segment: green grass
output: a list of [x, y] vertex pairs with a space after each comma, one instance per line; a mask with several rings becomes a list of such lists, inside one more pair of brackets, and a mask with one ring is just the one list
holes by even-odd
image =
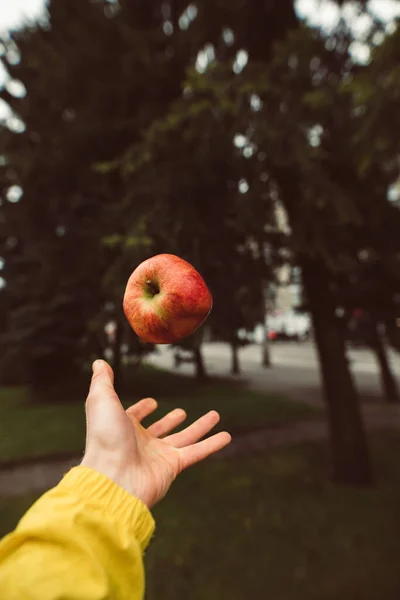
[[[337, 487], [326, 481], [327, 458], [325, 445], [312, 444], [272, 450], [266, 456], [250, 459], [209, 461], [186, 472], [175, 483], [167, 497], [154, 511], [157, 524], [157, 532], [146, 554], [147, 600], [241, 600], [245, 599], [305, 600], [398, 600], [400, 593], [399, 563], [400, 559], [400, 434], [386, 434], [373, 437], [373, 445], [378, 481], [375, 489], [367, 490]], [[13, 528], [19, 517], [36, 497], [28, 496], [14, 501], [0, 501], [0, 532], [4, 533]]]
[[29, 458], [57, 453], [80, 452], [84, 447], [85, 424], [84, 407], [84, 402], [79, 402], [48, 404], [34, 404], [29, 401], [25, 389], [19, 389], [1, 388], [0, 393], [0, 462], [16, 459]]
[[[234, 431], [313, 416], [319, 413], [307, 406], [284, 399], [246, 390], [243, 386], [222, 380], [211, 380], [200, 385], [192, 379], [161, 371], [145, 366], [124, 386], [132, 392], [122, 394], [124, 405], [128, 406], [140, 398], [146, 396], [154, 396], [159, 402], [159, 408], [153, 417], [148, 419], [148, 424], [155, 418], [159, 418], [175, 407], [182, 407], [188, 412], [188, 421], [192, 421], [211, 409], [219, 410], [222, 418], [220, 428], [227, 428]], [[2, 388], [0, 392], [0, 462], [15, 459], [29, 458], [60, 453], [81, 452], [84, 447], [85, 424], [84, 409], [84, 392], [80, 401], [61, 401], [57, 398], [54, 404], [30, 403], [25, 389]]]
[[31, 505], [36, 501], [40, 494], [37, 493], [30, 493], [32, 494], [27, 494], [20, 497], [15, 497], [11, 499], [7, 498], [0, 498], [0, 538], [12, 531], [17, 524], [19, 520]]
[[400, 435], [376, 438], [374, 445], [377, 472], [381, 474], [378, 489], [364, 490], [336, 487], [326, 481], [327, 457], [319, 444], [271, 451], [267, 456], [230, 462], [223, 461], [204, 464], [188, 472], [177, 481], [167, 500], [156, 509], [157, 533], [146, 556], [148, 600], [204, 600], [241, 600], [245, 598], [283, 600], [397, 600], [400, 595], [399, 563], [400, 559], [400, 468], [398, 459], [400, 452]]

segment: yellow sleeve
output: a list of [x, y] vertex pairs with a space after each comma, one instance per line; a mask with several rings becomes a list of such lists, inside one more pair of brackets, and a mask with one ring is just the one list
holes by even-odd
[[45, 494], [32, 506], [19, 523], [16, 529], [0, 542], [0, 598], [10, 600], [142, 600], [144, 593], [144, 572], [142, 556], [154, 530], [154, 521], [147, 507], [106, 477], [88, 468], [79, 466], [72, 469], [57, 486]]

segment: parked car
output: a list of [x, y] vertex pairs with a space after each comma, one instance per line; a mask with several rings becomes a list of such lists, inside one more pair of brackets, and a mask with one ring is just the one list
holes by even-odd
[[311, 321], [310, 316], [306, 313], [293, 309], [289, 310], [279, 310], [271, 312], [268, 316], [267, 323], [268, 336], [270, 340], [281, 340], [304, 341], [309, 340], [311, 333]]

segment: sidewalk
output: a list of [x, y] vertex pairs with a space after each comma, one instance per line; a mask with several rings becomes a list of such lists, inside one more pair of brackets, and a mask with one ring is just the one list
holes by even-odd
[[[239, 378], [244, 380], [250, 389], [260, 390], [268, 393], [287, 397], [294, 400], [320, 406], [323, 402], [318, 362], [315, 350], [312, 344], [278, 343], [271, 345], [272, 368], [264, 368], [261, 364], [261, 349], [256, 345], [250, 345], [240, 350], [240, 361], [242, 369], [242, 373]], [[360, 395], [365, 402], [381, 402], [381, 388], [378, 370], [373, 355], [369, 350], [362, 349], [349, 352], [350, 363]], [[210, 375], [230, 377], [230, 350], [227, 344], [218, 343], [204, 344], [204, 355], [207, 371]], [[148, 361], [156, 366], [169, 370], [174, 370], [173, 351], [167, 346], [158, 346], [158, 353], [149, 356]], [[394, 372], [400, 375], [400, 354], [391, 352], [390, 357]], [[193, 374], [194, 367], [190, 364], [182, 364], [175, 372], [189, 376]]]

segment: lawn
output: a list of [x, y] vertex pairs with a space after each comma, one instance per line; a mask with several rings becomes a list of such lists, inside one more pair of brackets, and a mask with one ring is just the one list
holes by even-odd
[[[313, 444], [271, 450], [267, 456], [237, 460], [211, 460], [190, 470], [179, 478], [165, 500], [154, 511], [157, 524], [157, 533], [146, 554], [147, 600], [241, 600], [245, 598], [269, 600], [398, 600], [400, 593], [400, 460], [400, 434], [374, 435], [373, 446], [378, 480], [376, 489], [368, 490], [335, 487], [326, 480], [327, 458], [325, 445]], [[4, 533], [12, 528], [21, 514], [34, 498], [30, 496], [17, 500], [0, 502], [0, 531]]]
[[[153, 396], [158, 399], [160, 405], [156, 414], [157, 419], [173, 408], [182, 406], [187, 412], [189, 421], [196, 419], [208, 410], [215, 409], [220, 412], [222, 418], [220, 428], [227, 428], [234, 432], [239, 430], [315, 416], [319, 414], [315, 409], [289, 400], [247, 390], [242, 385], [222, 380], [213, 380], [200, 384], [189, 378], [158, 370], [148, 366], [142, 368], [125, 386], [131, 392], [122, 394], [123, 404], [128, 406], [143, 396]], [[0, 392], [0, 462], [9, 460], [83, 451], [84, 445], [85, 426], [84, 407], [84, 392], [80, 392], [81, 400], [66, 401], [58, 398], [54, 404], [30, 403], [25, 389], [2, 388]], [[149, 423], [156, 417], [152, 417], [147, 421]], [[58, 391], [62, 398], [63, 391]]]
[[400, 438], [399, 434], [375, 439], [374, 448], [378, 473], [382, 474], [376, 490], [361, 490], [336, 487], [326, 482], [327, 460], [324, 447], [317, 444], [271, 451], [267, 456], [231, 462], [221, 461], [199, 467], [178, 480], [167, 501], [155, 510], [158, 532], [147, 555], [148, 599], [239, 600], [245, 598], [283, 600], [397, 600], [400, 596], [400, 468], [398, 458], [400, 451]]

